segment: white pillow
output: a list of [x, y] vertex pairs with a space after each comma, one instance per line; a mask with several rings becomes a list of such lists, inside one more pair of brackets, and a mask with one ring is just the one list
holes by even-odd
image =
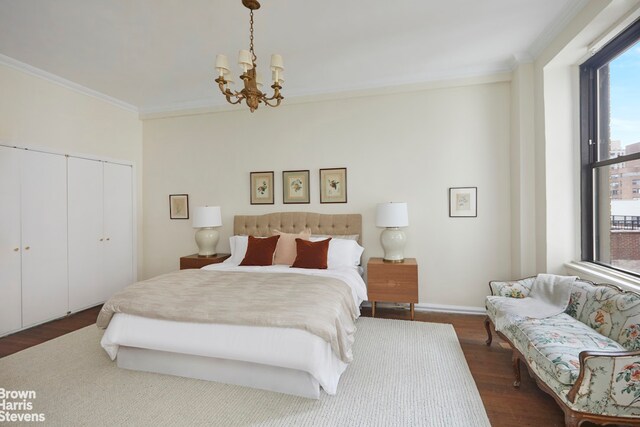
[[[356, 241], [337, 238], [332, 238], [329, 244], [327, 264], [329, 269], [337, 269], [343, 267], [354, 267], [360, 265], [360, 258], [364, 250]], [[312, 236], [310, 240], [314, 242], [325, 240], [327, 239], [323, 237], [314, 237]]]
[[230, 244], [231, 256], [229, 259], [233, 264], [239, 265], [245, 257], [248, 246], [248, 236], [234, 235], [229, 238]]

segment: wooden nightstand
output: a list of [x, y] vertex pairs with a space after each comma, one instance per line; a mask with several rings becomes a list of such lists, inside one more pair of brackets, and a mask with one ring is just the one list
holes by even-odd
[[382, 258], [370, 258], [367, 267], [368, 272], [367, 277], [368, 298], [372, 305], [372, 316], [375, 317], [376, 302], [387, 302], [410, 303], [411, 320], [414, 320], [414, 303], [419, 303], [418, 294], [418, 266], [415, 258], [405, 258], [404, 263], [390, 263], [384, 262]]
[[198, 254], [194, 254], [186, 256], [180, 258], [180, 269], [198, 269], [211, 264], [220, 263], [230, 257], [230, 254], [219, 253], [211, 256], [199, 256]]

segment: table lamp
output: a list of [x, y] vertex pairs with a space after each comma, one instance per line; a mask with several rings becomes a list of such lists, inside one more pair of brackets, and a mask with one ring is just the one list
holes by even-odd
[[376, 214], [376, 227], [385, 227], [385, 229], [381, 234], [380, 240], [384, 251], [384, 261], [398, 263], [404, 262], [404, 248], [406, 241], [406, 237], [404, 232], [399, 227], [408, 227], [408, 216], [407, 203], [395, 202], [390, 202], [386, 203], [381, 203], [377, 205]]
[[218, 227], [222, 225], [221, 216], [221, 208], [216, 206], [214, 207], [204, 206], [206, 207], [196, 207], [193, 213], [193, 219], [192, 228], [200, 228], [195, 234], [195, 239], [199, 250], [198, 253], [199, 256], [211, 256], [216, 255], [216, 248], [219, 238], [219, 232], [212, 227]]

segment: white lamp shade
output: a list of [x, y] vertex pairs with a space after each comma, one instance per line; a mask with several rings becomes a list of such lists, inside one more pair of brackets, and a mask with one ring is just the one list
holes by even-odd
[[216, 227], [222, 225], [221, 216], [221, 211], [220, 207], [195, 207], [193, 214], [193, 220], [192, 227], [197, 228]]
[[407, 203], [401, 202], [390, 202], [386, 203], [381, 203], [377, 205], [376, 214], [376, 227], [405, 227], [409, 225]]
[[224, 78], [227, 82], [227, 84], [234, 84], [235, 82], [235, 80], [233, 76], [229, 71], [225, 71], [224, 76]]
[[215, 67], [218, 72], [222, 75], [229, 72], [229, 65], [227, 56], [222, 54], [218, 54], [216, 57]]
[[249, 69], [253, 68], [253, 65], [251, 53], [249, 50], [240, 50], [239, 52], [238, 61], [239, 65], [240, 65], [244, 68], [245, 66], [248, 70]]
[[284, 71], [282, 55], [278, 54], [273, 54], [271, 57], [271, 67], [272, 71]]

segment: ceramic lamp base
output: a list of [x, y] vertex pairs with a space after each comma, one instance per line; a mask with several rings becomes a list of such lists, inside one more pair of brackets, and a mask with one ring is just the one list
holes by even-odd
[[384, 256], [383, 260], [386, 262], [404, 262], [404, 248], [406, 241], [406, 235], [402, 230], [396, 227], [392, 228], [386, 228], [381, 234], [380, 240], [384, 251]]
[[200, 228], [195, 234], [195, 239], [199, 250], [198, 253], [199, 256], [209, 256], [216, 255], [216, 248], [219, 238], [219, 232], [209, 226], [208, 228]]

